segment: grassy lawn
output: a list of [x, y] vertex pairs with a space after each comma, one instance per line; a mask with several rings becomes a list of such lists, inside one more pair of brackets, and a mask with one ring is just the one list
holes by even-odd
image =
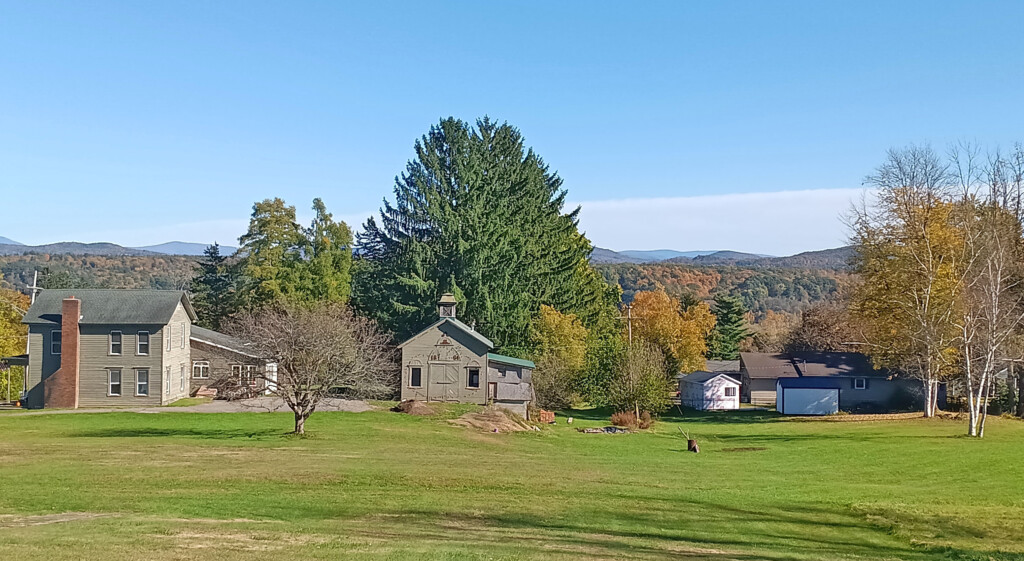
[[[963, 439], [964, 422], [919, 419], [895, 422], [816, 422], [784, 420], [762, 411], [669, 418], [644, 435], [586, 435], [573, 428], [601, 424], [596, 413], [576, 412], [576, 423], [528, 433], [488, 434], [451, 426], [443, 420], [378, 411], [365, 413], [317, 413], [309, 422], [310, 439], [285, 436], [291, 414], [99, 413], [0, 417], [0, 549], [22, 560], [77, 559], [229, 560], [240, 559], [772, 559], [1024, 559], [1024, 422], [991, 418], [985, 441]], [[702, 454], [686, 454], [679, 427], [700, 440]]]

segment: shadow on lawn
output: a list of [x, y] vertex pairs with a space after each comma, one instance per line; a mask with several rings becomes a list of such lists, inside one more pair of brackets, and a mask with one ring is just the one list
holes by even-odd
[[257, 438], [273, 436], [285, 436], [289, 434], [273, 429], [226, 429], [204, 428], [164, 428], [142, 427], [129, 428], [112, 428], [80, 431], [69, 434], [73, 437], [92, 438], [136, 438], [159, 437], [179, 437], [209, 439], [224, 439]]
[[[400, 523], [394, 527], [375, 526], [373, 534], [397, 540], [456, 542], [463, 540], [500, 549], [513, 539], [521, 556], [542, 558], [555, 553], [573, 553], [580, 556], [621, 559], [689, 559], [783, 560], [806, 559], [810, 554], [822, 558], [848, 557], [852, 554], [869, 558], [923, 559], [932, 557], [929, 552], [890, 538], [885, 531], [853, 513], [810, 506], [801, 506], [788, 509], [764, 507], [738, 508], [698, 501], [677, 500], [644, 512], [594, 512], [589, 518], [571, 520], [513, 513], [470, 515], [417, 511], [394, 513]], [[694, 512], [709, 512], [712, 521], [733, 530], [717, 533]]]
[[[783, 419], [781, 415], [773, 411], [757, 410], [707, 411], [699, 411], [688, 409], [681, 409], [676, 405], [658, 416], [658, 420], [669, 422], [704, 423], [729, 423], [754, 424], [768, 422]], [[599, 421], [609, 421], [613, 411], [606, 407], [597, 408], [559, 411], [559, 414], [567, 417], [571, 416], [577, 419]]]

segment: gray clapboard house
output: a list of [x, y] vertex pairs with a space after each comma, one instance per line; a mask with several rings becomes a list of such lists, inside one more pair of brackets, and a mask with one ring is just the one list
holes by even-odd
[[190, 330], [196, 317], [186, 293], [179, 291], [154, 290], [50, 289], [41, 292], [22, 320], [29, 328], [29, 341], [25, 406], [31, 408], [61, 408], [162, 405], [187, 396], [189, 392], [190, 356]]
[[495, 345], [487, 338], [456, 318], [456, 301], [452, 294], [443, 294], [438, 306], [439, 319], [398, 346], [402, 353], [402, 369], [401, 398], [428, 401], [453, 402], [484, 404], [492, 403], [526, 417], [530, 406], [534, 400], [532, 381], [533, 362], [490, 352]]

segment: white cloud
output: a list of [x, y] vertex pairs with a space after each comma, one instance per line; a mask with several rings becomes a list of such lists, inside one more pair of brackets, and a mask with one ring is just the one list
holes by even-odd
[[813, 190], [711, 195], [706, 196], [586, 201], [578, 203], [582, 208], [580, 216], [581, 228], [596, 246], [617, 250], [640, 249], [713, 250], [732, 250], [775, 255], [787, 255], [804, 251], [830, 248], [846, 245], [847, 233], [842, 217], [866, 191], [862, 189], [821, 189]]

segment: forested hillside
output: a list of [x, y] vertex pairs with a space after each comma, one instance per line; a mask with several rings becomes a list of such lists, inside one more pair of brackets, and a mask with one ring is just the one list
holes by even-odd
[[185, 287], [194, 274], [196, 258], [181, 256], [112, 256], [48, 254], [0, 256], [1, 285], [16, 289], [23, 292], [31, 285], [34, 271], [40, 272], [40, 286], [59, 286], [109, 288], [155, 288], [168, 289]]
[[693, 298], [708, 300], [719, 294], [724, 294], [739, 297], [746, 308], [759, 318], [767, 311], [794, 313], [803, 310], [811, 304], [832, 297], [851, 278], [848, 272], [828, 269], [782, 268], [748, 268], [732, 266], [705, 266], [660, 263], [656, 264], [616, 264], [596, 265], [597, 269], [608, 282], [622, 286], [624, 300], [629, 302], [637, 291], [662, 289], [678, 299]]

